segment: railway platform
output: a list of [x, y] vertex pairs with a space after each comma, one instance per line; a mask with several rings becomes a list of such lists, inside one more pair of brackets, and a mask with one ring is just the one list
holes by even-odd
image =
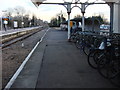
[[41, 43], [40, 42], [31, 56], [28, 61], [25, 65], [23, 69], [15, 80], [10, 89], [12, 90], [13, 89], [20, 88], [18, 89], [27, 88], [37, 89], [40, 88], [117, 88], [113, 85], [107, 80], [101, 76], [100, 76], [98, 72], [89, 66], [87, 62], [87, 59], [84, 53], [83, 53], [78, 49], [75, 47], [74, 43], [68, 42], [67, 39], [67, 33], [68, 32], [57, 29], [49, 29], [49, 30], [46, 34]]
[[10, 29], [6, 31], [0, 31], [0, 36], [3, 36], [13, 34], [20, 32], [26, 31], [39, 28], [43, 26], [36, 26], [38, 27], [34, 27], [22, 28], [14, 29]]

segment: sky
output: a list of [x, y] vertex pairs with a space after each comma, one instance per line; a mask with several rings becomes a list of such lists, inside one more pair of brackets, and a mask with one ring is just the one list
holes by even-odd
[[[62, 12], [66, 18], [67, 20], [67, 11], [64, 6], [60, 5], [47, 5], [43, 4], [45, 5], [41, 4], [38, 8], [30, 1], [32, 0], [0, 0], [0, 13], [6, 13], [1, 11], [3, 11], [8, 9], [9, 8], [15, 8], [17, 6], [21, 6], [25, 8], [26, 10], [27, 11], [32, 14], [33, 13], [38, 17], [43, 20], [46, 21], [48, 21], [48, 23], [51, 19], [52, 18], [56, 16], [58, 14]], [[105, 16], [108, 20], [109, 21], [110, 14], [108, 13], [110, 13], [110, 9], [108, 5], [104, 4], [106, 5], [100, 5], [96, 4], [98, 5], [89, 5], [86, 9], [85, 17], [88, 17], [93, 15], [97, 15], [101, 14]], [[71, 15], [71, 19], [74, 18], [75, 15], [81, 15], [81, 12], [79, 8], [76, 7], [72, 9]], [[64, 1], [71, 2], [72, 0], [47, 0], [44, 2], [53, 2], [55, 3], [60, 2], [62, 3]], [[88, 0], [80, 0], [80, 2], [84, 2]], [[89, 2], [93, 2], [96, 0], [89, 0]], [[99, 2], [103, 2], [102, 0], [98, 0]], [[76, 1], [74, 0], [73, 0], [73, 2]]]

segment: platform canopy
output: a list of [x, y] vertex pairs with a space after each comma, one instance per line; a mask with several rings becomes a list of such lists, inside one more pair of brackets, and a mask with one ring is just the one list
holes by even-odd
[[106, 2], [119, 2], [120, 0], [103, 0]]

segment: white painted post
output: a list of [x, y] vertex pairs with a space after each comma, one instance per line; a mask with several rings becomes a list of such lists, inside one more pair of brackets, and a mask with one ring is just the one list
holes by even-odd
[[85, 31], [85, 22], [84, 13], [82, 13], [82, 31]]
[[67, 6], [68, 19], [68, 41], [70, 41], [70, 18], [71, 8], [71, 4], [69, 2]]
[[84, 16], [85, 10], [85, 4], [81, 4], [81, 8], [82, 18], [82, 31], [85, 31], [85, 20]]
[[70, 38], [70, 14], [68, 14], [68, 41]]

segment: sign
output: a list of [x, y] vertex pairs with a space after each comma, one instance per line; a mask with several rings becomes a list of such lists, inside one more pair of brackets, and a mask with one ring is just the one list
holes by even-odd
[[14, 21], [14, 27], [17, 28], [18, 26], [18, 22], [16, 21]]
[[6, 18], [4, 18], [2, 19], [8, 21], [10, 19]]
[[8, 21], [6, 20], [4, 20], [4, 24], [8, 24]]
[[9, 19], [9, 17], [2, 17], [2, 20], [4, 20], [8, 21]]
[[25, 22], [22, 22], [22, 26], [24, 23]]
[[70, 22], [70, 27], [72, 27], [73, 26], [73, 22], [71, 20]]

